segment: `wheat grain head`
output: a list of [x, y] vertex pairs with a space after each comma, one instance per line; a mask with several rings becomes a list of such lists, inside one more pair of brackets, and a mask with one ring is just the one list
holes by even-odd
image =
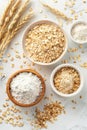
[[25, 24], [26, 23], [28, 22], [31, 17], [32, 17], [34, 13], [32, 9], [31, 9], [30, 13], [22, 18], [20, 20], [17, 24], [18, 25], [14, 28], [16, 29], [12, 29], [14, 30], [10, 33], [9, 31], [6, 36], [6, 37], [3, 42], [4, 43], [0, 46], [0, 50], [2, 53], [9, 44], [13, 38], [18, 32]]
[[31, 0], [26, 0], [24, 4], [22, 6], [18, 11], [14, 18], [13, 19], [12, 23], [9, 25], [8, 29], [9, 31], [13, 29], [15, 24], [16, 24], [18, 20], [28, 5], [30, 1]]

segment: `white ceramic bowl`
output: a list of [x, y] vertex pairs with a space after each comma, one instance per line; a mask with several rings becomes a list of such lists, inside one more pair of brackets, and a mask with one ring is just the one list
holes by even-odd
[[87, 41], [83, 42], [85, 41], [79, 42], [73, 38], [72, 33], [71, 33], [74, 26], [75, 26], [80, 23], [82, 23], [86, 25], [87, 25], [87, 22], [83, 21], [79, 21], [79, 20], [75, 22], [71, 25], [70, 30], [70, 36], [72, 41], [78, 44], [83, 44], [87, 43]]
[[58, 62], [61, 60], [67, 51], [68, 45], [68, 43], [66, 35], [63, 29], [61, 29], [61, 26], [60, 28], [63, 33], [64, 33], [65, 39], [66, 40], [65, 47], [64, 51], [59, 58], [50, 63], [44, 63], [35, 61], [31, 58], [29, 57], [27, 52], [25, 48], [25, 42], [26, 36], [29, 30], [30, 30], [36, 26], [37, 25], [39, 25], [44, 23], [47, 24], [45, 23], [50, 24], [52, 24], [58, 26], [60, 25], [58, 25], [55, 23], [51, 21], [45, 20], [41, 20], [43, 21], [39, 21], [32, 24], [27, 28], [23, 36], [22, 45], [23, 43], [23, 48], [24, 52], [28, 59], [36, 64], [41, 65], [47, 66], [56, 64]]
[[[72, 64], [63, 64], [58, 66], [53, 70], [53, 71], [51, 75], [50, 80], [51, 86], [54, 92], [59, 95], [63, 97], [72, 97], [76, 95], [82, 90], [84, 81], [83, 78], [83, 77], [79, 68]], [[62, 68], [65, 67], [70, 67], [75, 69], [75, 71], [76, 69], [80, 76], [80, 85], [78, 89], [76, 89], [78, 90], [73, 93], [69, 94], [65, 94], [59, 91], [55, 88], [53, 80], [56, 73], [56, 72]]]

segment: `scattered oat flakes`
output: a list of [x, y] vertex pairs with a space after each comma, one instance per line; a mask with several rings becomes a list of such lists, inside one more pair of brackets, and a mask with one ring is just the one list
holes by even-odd
[[24, 53], [22, 55], [24, 59], [26, 57]]
[[15, 42], [15, 45], [19, 45], [19, 43], [17, 42]]
[[8, 107], [9, 105], [10, 104], [7, 103], [3, 104], [3, 107]]
[[84, 53], [84, 50], [82, 50], [81, 53]]
[[14, 60], [13, 56], [10, 60], [10, 61], [14, 61]]
[[75, 10], [71, 9], [70, 11], [71, 15], [74, 15], [76, 13]]
[[10, 125], [15, 126], [21, 127], [25, 124], [22, 122], [22, 118], [23, 119], [21, 115], [18, 114], [21, 112], [21, 111], [14, 106], [16, 105], [9, 106], [9, 104], [7, 102], [3, 104], [4, 110], [3, 109], [0, 113], [0, 124], [4, 122], [4, 123], [8, 124], [12, 124]]
[[14, 56], [18, 59], [21, 59], [21, 56], [17, 54]]
[[15, 48], [12, 47], [9, 49], [13, 50]]
[[49, 97], [45, 96], [44, 99], [45, 100], [49, 100]]
[[11, 53], [10, 55], [8, 52], [7, 57], [11, 57]]
[[75, 1], [73, 0], [69, 1], [69, 0], [65, 2], [65, 6], [71, 8], [73, 8], [74, 4], [75, 6]]
[[22, 122], [18, 123], [19, 128], [20, 127], [23, 127], [25, 125], [23, 124], [25, 123]]
[[74, 20], [78, 20], [78, 14], [75, 14], [74, 16]]
[[36, 123], [36, 127], [39, 128], [47, 128], [47, 124], [46, 124], [48, 121], [51, 122], [55, 121], [57, 118], [57, 116], [61, 115], [64, 111], [64, 107], [59, 103], [57, 102], [58, 101], [54, 102], [44, 105], [43, 111], [42, 111], [37, 108], [35, 112], [35, 120], [32, 124], [34, 127]]
[[20, 54], [19, 53], [16, 49], [15, 52], [16, 54]]
[[4, 69], [3, 66], [0, 66], [0, 70], [3, 70]]
[[66, 6], [65, 8], [64, 6], [64, 10], [67, 10]]
[[0, 71], [0, 77], [3, 75]]
[[11, 64], [11, 67], [14, 68], [16, 66], [13, 64]]
[[35, 66], [35, 64], [36, 63], [32, 62], [32, 66]]
[[82, 99], [82, 96], [80, 96], [80, 99]]
[[84, 13], [80, 12], [80, 16], [84, 15], [82, 14]]
[[78, 103], [74, 100], [72, 100], [72, 103], [76, 104]]
[[27, 115], [30, 113], [27, 111], [23, 112]]
[[68, 63], [68, 60], [65, 60], [65, 59], [60, 62], [64, 63]]
[[72, 107], [72, 109], [76, 109], [76, 107]]
[[70, 48], [69, 47], [68, 52], [77, 52], [78, 50], [78, 48]]
[[79, 48], [83, 48], [83, 45], [81, 44], [80, 43]]
[[6, 63], [9, 61], [5, 58], [3, 58], [3, 62]]
[[73, 61], [73, 63], [78, 63], [75, 61]]
[[23, 67], [23, 65], [20, 65], [21, 70]]
[[5, 100], [5, 101], [9, 101], [9, 100], [8, 96]]
[[25, 61], [22, 63], [26, 64], [28, 62]]
[[85, 62], [79, 66], [83, 67], [87, 69], [87, 62]]
[[2, 73], [0, 73], [1, 75], [1, 80], [5, 80], [6, 76], [6, 74]]
[[40, 72], [42, 68], [40, 67], [38, 69]]
[[2, 124], [2, 119], [0, 117], [0, 124]]
[[51, 93], [52, 98], [53, 97], [53, 93]]
[[86, 1], [87, 0], [82, 0], [85, 5]]

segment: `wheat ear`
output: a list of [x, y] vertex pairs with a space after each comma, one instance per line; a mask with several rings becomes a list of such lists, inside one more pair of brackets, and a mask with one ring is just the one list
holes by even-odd
[[30, 1], [31, 0], [25, 0], [27, 1], [23, 4], [25, 5], [22, 5], [22, 6], [18, 11], [14, 18], [13, 19], [12, 23], [9, 25], [8, 29], [9, 31], [13, 29], [15, 24], [16, 24], [18, 20], [21, 16], [28, 5]]
[[[2, 46], [0, 47], [0, 51], [2, 51], [3, 52], [8, 45], [9, 43], [10, 45], [10, 43], [13, 38], [18, 32], [25, 24], [26, 23], [27, 23], [29, 19], [33, 16], [34, 12], [33, 14], [33, 10], [31, 10], [31, 12], [29, 14], [22, 18], [20, 20], [15, 28], [11, 33], [9, 31], [4, 41], [3, 42]], [[7, 40], [6, 41], [6, 39], [7, 39]]]
[[7, 30], [8, 25], [10, 22], [11, 18], [15, 15], [16, 11], [18, 8], [21, 2], [21, 0], [17, 0], [14, 4], [12, 8], [11, 8], [7, 17], [5, 18], [4, 23], [4, 24], [1, 29], [0, 34], [0, 40], [2, 38], [4, 34]]
[[0, 21], [0, 30], [2, 26], [7, 15], [11, 7], [14, 2], [14, 0], [10, 0], [10, 1], [4, 12], [4, 13]]
[[65, 20], [70, 20], [68, 21], [72, 20], [72, 18], [68, 18], [64, 13], [54, 8], [53, 8], [50, 6], [41, 2], [43, 6], [47, 8], [53, 13], [57, 16], [60, 17]]

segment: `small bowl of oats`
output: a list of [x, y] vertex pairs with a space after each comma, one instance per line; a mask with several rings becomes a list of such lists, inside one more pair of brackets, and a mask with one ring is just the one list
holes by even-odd
[[50, 78], [51, 86], [54, 92], [59, 95], [63, 97], [71, 97], [76, 95], [82, 90], [83, 86], [83, 77], [81, 73], [81, 72], [78, 67], [77, 67], [72, 64], [63, 64], [61, 65], [60, 65], [54, 69], [52, 73]]
[[37, 64], [42, 65], [52, 65], [58, 62], [65, 54], [66, 53], [68, 44], [67, 43], [67, 39], [65, 34], [63, 30], [60, 26], [53, 22], [46, 20], [41, 20], [43, 21], [39, 21], [32, 24], [28, 27], [24, 34], [23, 39], [23, 47], [25, 55], [29, 58], [29, 60]]

